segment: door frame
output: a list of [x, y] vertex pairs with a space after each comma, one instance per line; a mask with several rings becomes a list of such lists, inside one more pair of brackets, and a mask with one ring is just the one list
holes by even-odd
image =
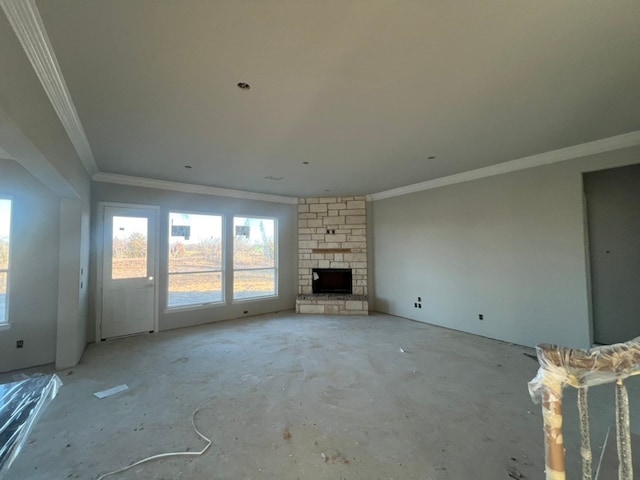
[[155, 218], [154, 245], [155, 257], [153, 260], [154, 270], [154, 298], [153, 302], [154, 308], [154, 320], [153, 330], [156, 334], [159, 330], [159, 283], [160, 231], [160, 214], [161, 210], [159, 206], [113, 202], [98, 202], [98, 209], [96, 235], [96, 240], [95, 242], [97, 257], [96, 273], [97, 271], [95, 312], [96, 316], [95, 331], [95, 343], [100, 343], [102, 339], [101, 331], [102, 319], [103, 293], [104, 227], [105, 207], [112, 207], [138, 209], [143, 209], [152, 211]]
[[587, 308], [588, 318], [588, 330], [589, 346], [592, 347], [600, 346], [595, 343], [595, 324], [593, 302], [592, 280], [591, 251], [591, 242], [589, 226], [589, 200], [587, 192], [585, 190], [585, 183], [584, 179], [585, 171], [580, 174], [580, 182], [582, 194], [582, 210], [583, 220], [582, 224], [584, 241], [585, 265], [586, 272], [585, 276], [586, 280]]

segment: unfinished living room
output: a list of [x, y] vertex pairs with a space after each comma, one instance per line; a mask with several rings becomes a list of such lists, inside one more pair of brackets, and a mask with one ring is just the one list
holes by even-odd
[[0, 479], [429, 479], [632, 479], [640, 458], [640, 384], [633, 377], [640, 372], [640, 215], [640, 28], [640, 3], [560, 0], [532, 2], [427, 2], [376, 0], [183, 0], [0, 0]]

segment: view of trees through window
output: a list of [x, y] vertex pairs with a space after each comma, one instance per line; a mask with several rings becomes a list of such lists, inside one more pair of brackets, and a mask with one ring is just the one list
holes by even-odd
[[112, 228], [112, 279], [142, 278], [147, 276], [147, 237], [148, 219], [143, 217], [114, 216]]
[[210, 303], [223, 301], [222, 217], [215, 215], [204, 215], [185, 213], [171, 212], [169, 216], [169, 244], [168, 263], [169, 267], [167, 307], [177, 307]]
[[265, 218], [234, 217], [234, 241], [233, 252], [234, 280], [233, 299], [245, 299], [257, 297], [275, 295], [277, 291], [275, 219]]
[[10, 241], [11, 207], [11, 200], [0, 198], [0, 324], [8, 322], [8, 315], [7, 308], [8, 304], [7, 297], [8, 293]]

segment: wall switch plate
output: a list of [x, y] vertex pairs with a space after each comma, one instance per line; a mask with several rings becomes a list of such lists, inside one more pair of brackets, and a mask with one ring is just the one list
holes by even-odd
[[479, 314], [478, 316], [479, 320], [483, 320], [484, 318], [483, 319], [483, 314]]

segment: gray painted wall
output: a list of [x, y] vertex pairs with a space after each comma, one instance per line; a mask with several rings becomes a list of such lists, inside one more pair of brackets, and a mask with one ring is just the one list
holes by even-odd
[[[370, 227], [373, 233], [373, 280], [375, 287], [374, 308], [379, 311], [520, 344], [532, 346], [541, 342], [552, 342], [574, 347], [587, 347], [590, 343], [590, 313], [581, 172], [640, 162], [640, 148], [633, 148], [588, 157], [372, 202]], [[422, 297], [422, 310], [413, 307], [418, 296]], [[478, 319], [479, 313], [484, 315], [483, 322]]]
[[[193, 194], [94, 182], [92, 186], [92, 242], [90, 290], [91, 294], [88, 333], [91, 340], [95, 338], [95, 322], [97, 253], [102, 247], [102, 241], [97, 234], [99, 202], [106, 202], [158, 206], [161, 211], [159, 220], [160, 242], [160, 269], [158, 277], [159, 299], [159, 329], [164, 330], [236, 318], [244, 316], [243, 311], [248, 310], [248, 316], [291, 309], [295, 308], [295, 301], [297, 285], [297, 205], [293, 205]], [[203, 308], [175, 310], [165, 313], [167, 280], [168, 222], [168, 213], [173, 210], [200, 213], [222, 214], [228, 217], [235, 215], [258, 216], [270, 216], [278, 219], [279, 261], [279, 297], [274, 299], [257, 300]], [[232, 285], [232, 271], [226, 270], [226, 286]], [[228, 233], [232, 234], [232, 229], [228, 229]]]
[[85, 349], [87, 334], [86, 330], [88, 309], [89, 237], [89, 223], [90, 201], [62, 198], [60, 204], [60, 229], [59, 282], [56, 361], [56, 368], [65, 368], [70, 367], [78, 363]]
[[32, 152], [21, 151], [20, 145], [14, 144], [14, 139], [3, 139], [0, 131], [0, 139], [8, 144], [2, 146], [30, 172], [46, 183], [48, 178], [52, 180], [51, 169], [67, 183], [78, 197], [88, 198], [90, 185], [89, 178], [81, 162], [26, 55], [5, 15], [0, 14], [0, 60], [4, 74], [0, 76], [0, 108], [13, 124], [31, 143], [46, 160], [36, 159]]
[[[0, 192], [13, 197], [10, 293], [9, 330], [0, 331], [0, 371], [7, 371], [54, 362], [56, 349], [56, 331], [58, 296], [59, 199], [47, 188], [14, 161], [0, 160]], [[15, 342], [20, 339], [24, 340], [24, 349], [17, 349]]]
[[[17, 353], [14, 345], [1, 345], [0, 361], [11, 357], [10, 368], [21, 368], [55, 361], [59, 367], [73, 365], [80, 357], [86, 343], [85, 326], [87, 322], [87, 292], [79, 289], [82, 265], [86, 276], [88, 270], [90, 193], [91, 181], [6, 17], [0, 13], [0, 58], [4, 74], [0, 78], [0, 146], [24, 168], [20, 176], [26, 178], [33, 189], [29, 191], [28, 206], [20, 210], [20, 222], [33, 224], [30, 238], [19, 246], [24, 263], [19, 269], [22, 275], [34, 275], [20, 289], [20, 295], [27, 295], [26, 302], [31, 304], [17, 312], [22, 323], [31, 327], [26, 330], [32, 337], [46, 335], [47, 341], [25, 341], [25, 351]], [[44, 280], [32, 272], [40, 265], [48, 265], [52, 258], [55, 263], [54, 279], [46, 277], [46, 292]], [[23, 330], [11, 327], [9, 338], [21, 334]], [[3, 163], [0, 183], [5, 181]], [[57, 317], [57, 324], [50, 325], [50, 320]], [[58, 220], [63, 224], [59, 235]], [[77, 202], [76, 207], [70, 208], [72, 202]], [[25, 176], [25, 170], [34, 176]], [[6, 368], [0, 363], [0, 371]], [[49, 197], [45, 203], [43, 195]], [[48, 327], [35, 327], [42, 324]], [[51, 295], [56, 298], [50, 302]]]
[[621, 168], [611, 169], [585, 174], [584, 180], [588, 211], [589, 241], [590, 249], [594, 331], [594, 342], [606, 344], [623, 342], [640, 335], [640, 164]]

